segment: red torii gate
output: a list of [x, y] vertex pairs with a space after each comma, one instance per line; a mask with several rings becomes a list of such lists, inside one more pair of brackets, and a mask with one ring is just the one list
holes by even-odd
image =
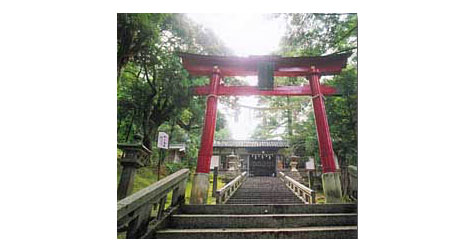
[[[331, 95], [337, 93], [334, 88], [320, 84], [320, 77], [324, 75], [331, 75], [338, 74], [346, 65], [347, 60], [351, 53], [314, 57], [251, 56], [247, 58], [227, 56], [213, 56], [179, 53], [184, 67], [192, 76], [210, 76], [210, 85], [194, 88], [194, 95], [207, 95], [207, 102], [205, 118], [198, 158], [198, 163], [195, 176], [194, 175], [190, 204], [206, 204], [209, 182], [210, 165], [213, 149], [213, 144], [216, 121], [218, 96], [224, 96], [235, 95], [239, 96], [254, 95], [287, 96], [312, 96], [313, 105], [323, 173], [322, 177], [323, 187], [327, 202], [332, 203], [341, 201], [341, 187], [339, 175], [336, 171], [336, 165], [334, 160], [332, 143], [323, 99], [323, 95]], [[303, 76], [309, 78], [309, 86], [289, 86], [262, 88], [250, 86], [226, 86], [220, 83], [222, 77], [259, 75], [259, 67], [264, 64], [272, 65], [274, 76], [283, 76], [294, 77]]]

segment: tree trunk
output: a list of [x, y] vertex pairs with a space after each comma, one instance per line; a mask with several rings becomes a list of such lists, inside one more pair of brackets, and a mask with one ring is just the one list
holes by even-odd
[[132, 129], [133, 123], [135, 118], [136, 112], [136, 110], [134, 110], [130, 123], [127, 129], [125, 141], [128, 142], [129, 140], [130, 133]]
[[143, 131], [145, 132], [144, 134], [143, 145], [149, 149], [150, 150], [152, 150], [152, 146], [155, 138], [156, 136], [156, 132], [158, 128], [158, 127], [149, 125], [149, 129]]

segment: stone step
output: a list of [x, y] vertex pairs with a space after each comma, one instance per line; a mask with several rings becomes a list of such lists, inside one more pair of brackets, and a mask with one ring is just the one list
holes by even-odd
[[234, 194], [236, 195], [241, 195], [258, 196], [264, 196], [262, 195], [269, 196], [283, 196], [281, 195], [295, 196], [294, 193], [290, 192], [239, 192], [239, 191]]
[[292, 197], [286, 197], [288, 198], [283, 197], [275, 198], [248, 198], [240, 197], [228, 201], [226, 204], [232, 204], [229, 202], [245, 202], [243, 201], [259, 202], [270, 201], [270, 203], [261, 203], [264, 204], [274, 204], [271, 202], [286, 201], [292, 201], [294, 205], [295, 204], [301, 204], [302, 202], [300, 199]]
[[165, 229], [156, 231], [156, 238], [195, 239], [310, 239], [342, 239], [357, 238], [357, 226], [332, 226], [328, 227], [312, 227], [290, 228], [239, 228], [223, 229], [219, 228], [203, 229]]
[[284, 195], [291, 196], [296, 196], [291, 192], [287, 192], [287, 189], [286, 192], [252, 192], [245, 193], [247, 192], [241, 192], [234, 194], [236, 195], [240, 194], [238, 195], [253, 196], [280, 196]]
[[300, 201], [290, 200], [266, 200], [257, 200], [259, 201], [251, 200], [236, 200], [228, 202], [226, 204], [234, 205], [245, 204], [249, 205], [266, 204], [272, 204], [285, 205], [298, 204], [302, 204], [304, 203]]
[[[289, 191], [290, 191], [288, 187], [284, 186], [285, 187], [280, 187], [277, 189], [278, 188], [273, 189], [257, 188], [243, 188], [241, 187], [237, 190], [252, 191], [258, 193], [266, 193], [271, 192], [285, 193]], [[283, 182], [282, 184], [284, 184]]]
[[192, 215], [188, 214], [183, 214], [173, 215], [170, 224], [170, 228], [180, 229], [207, 228], [259, 228], [263, 227], [268, 228], [292, 228], [318, 226], [355, 226], [357, 223], [357, 215], [354, 213], [344, 213], [342, 214], [268, 214], [246, 215], [229, 215], [219, 214], [215, 215], [207, 214], [196, 214]]
[[282, 192], [283, 193], [278, 192], [270, 193], [271, 192], [255, 193], [249, 193], [239, 192], [241, 193], [237, 193], [232, 197], [239, 196], [237, 195], [241, 196], [258, 197], [274, 197], [285, 196], [289, 196], [291, 197], [296, 196], [293, 193], [285, 192], [286, 193]]
[[233, 199], [299, 199], [298, 197], [294, 196], [248, 196], [241, 195], [233, 197]]
[[234, 200], [244, 199], [255, 200], [280, 200], [285, 199], [296, 200], [300, 198], [296, 197], [264, 197], [250, 197], [240, 196], [238, 197], [234, 197], [233, 201]]
[[225, 204], [304, 204], [296, 195], [291, 192], [279, 178], [273, 177], [249, 177], [236, 192]]
[[[281, 192], [285, 192], [290, 189], [287, 188], [289, 187], [284, 186], [282, 187], [276, 188], [270, 189], [272, 188], [257, 188], [259, 187], [253, 188], [247, 188], [249, 187], [242, 188], [241, 186], [240, 190], [252, 190], [258, 192], [275, 192], [273, 191]], [[284, 184], [283, 182], [282, 184]]]
[[275, 198], [235, 198], [231, 200], [230, 200], [226, 203], [229, 203], [229, 201], [237, 202], [240, 201], [252, 201], [256, 202], [263, 201], [271, 201], [271, 203], [264, 203], [267, 204], [272, 204], [272, 201], [278, 202], [279, 201], [294, 201], [294, 203], [301, 203], [303, 202], [296, 197], [292, 197], [284, 198], [277, 197]]
[[287, 198], [235, 198], [229, 201], [239, 202], [237, 201], [252, 201], [256, 202], [263, 201], [271, 201], [271, 203], [265, 203], [268, 204], [272, 204], [272, 201], [278, 202], [279, 201], [294, 201], [294, 203], [302, 203], [298, 198], [291, 197]]
[[185, 214], [301, 214], [308, 213], [312, 214], [323, 213], [357, 213], [357, 203], [343, 203], [341, 204], [315, 204], [307, 205], [303, 204], [281, 205], [267, 205], [263, 204], [245, 205], [229, 205], [225, 204], [215, 205], [186, 205], [182, 206], [180, 213]]
[[264, 195], [260, 196], [256, 195], [237, 195], [232, 197], [235, 199], [274, 199], [291, 198], [298, 198], [298, 197], [290, 195], [282, 195], [278, 196]]

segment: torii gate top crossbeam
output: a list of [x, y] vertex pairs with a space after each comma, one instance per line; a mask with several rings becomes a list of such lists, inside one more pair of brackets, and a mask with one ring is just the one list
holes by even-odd
[[258, 74], [258, 64], [262, 62], [272, 62], [274, 65], [274, 76], [286, 76], [291, 77], [304, 76], [308, 76], [311, 71], [311, 65], [315, 67], [321, 75], [331, 75], [339, 73], [346, 65], [347, 60], [351, 53], [339, 54], [327, 56], [305, 57], [291, 57], [269, 56], [254, 56], [246, 57], [224, 56], [217, 56], [201, 55], [185, 53], [179, 53], [183, 63], [184, 68], [192, 75], [197, 76], [208, 76], [212, 74], [214, 66], [219, 66], [221, 77], [230, 76], [246, 76]]

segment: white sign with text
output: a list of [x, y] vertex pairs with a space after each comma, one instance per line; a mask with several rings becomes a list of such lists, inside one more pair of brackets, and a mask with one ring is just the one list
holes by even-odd
[[311, 157], [309, 157], [309, 159], [306, 163], [306, 168], [307, 170], [311, 170], [315, 169], [314, 159]]
[[157, 147], [160, 148], [168, 149], [168, 138], [169, 140], [168, 134], [167, 134], [164, 132], [159, 132], [158, 139], [158, 143]]

